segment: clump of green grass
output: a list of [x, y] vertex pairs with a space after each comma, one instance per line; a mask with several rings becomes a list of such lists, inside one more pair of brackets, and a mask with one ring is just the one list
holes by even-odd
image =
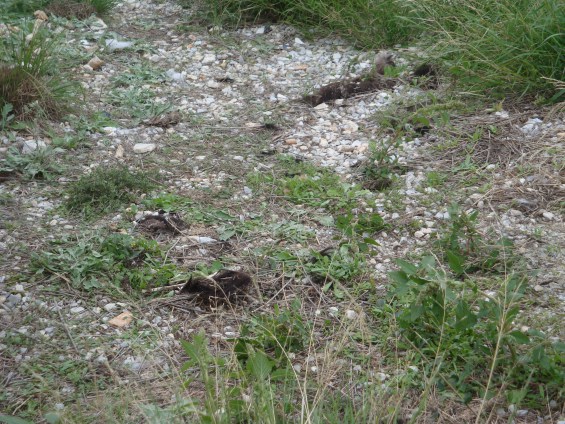
[[148, 191], [157, 186], [145, 172], [132, 172], [124, 167], [99, 167], [90, 174], [83, 176], [69, 187], [64, 205], [69, 212], [89, 218], [118, 210], [121, 206], [139, 200], [139, 195]]
[[246, 182], [253, 188], [262, 189], [267, 185], [275, 186], [276, 194], [288, 199], [292, 203], [324, 208], [332, 212], [346, 213], [357, 207], [359, 199], [366, 198], [370, 193], [356, 185], [341, 181], [340, 177], [328, 169], [317, 167], [302, 161], [297, 161], [293, 158], [288, 156], [282, 156], [278, 159], [281, 166], [280, 175], [269, 175], [262, 173], [251, 174]]
[[57, 42], [45, 28], [34, 29], [32, 23], [25, 23], [21, 26], [26, 29], [9, 32], [0, 42], [0, 110], [11, 104], [11, 111], [18, 119], [30, 119], [38, 115], [44, 115], [50, 118], [56, 118], [69, 109], [68, 102], [75, 85], [63, 79], [55, 57], [56, 57]]
[[7, 17], [16, 19], [24, 17], [29, 17], [37, 10], [44, 10], [55, 15], [68, 18], [75, 17], [79, 19], [87, 18], [94, 13], [101, 15], [109, 13], [113, 7], [117, 4], [117, 0], [5, 0], [3, 3], [4, 6], [3, 15]]
[[461, 86], [476, 92], [488, 91], [505, 95], [513, 93], [522, 94], [526, 93], [550, 95], [556, 91], [548, 79], [565, 80], [565, 32], [564, 28], [565, 4], [558, 0], [546, 0], [524, 1], [503, 0], [494, 2], [485, 0], [460, 0], [447, 2], [440, 0], [419, 0], [410, 2], [414, 11], [412, 25], [420, 26], [429, 37], [425, 43], [429, 48], [431, 54], [444, 62]]
[[113, 8], [117, 5], [117, 0], [87, 0], [87, 3], [91, 4], [95, 9], [98, 14], [105, 14], [107, 13]]
[[15, 19], [23, 17], [28, 17], [32, 15], [35, 10], [39, 10], [43, 8], [48, 2], [48, 0], [6, 0], [2, 2], [2, 12], [0, 16], [4, 19], [8, 20], [11, 18]]

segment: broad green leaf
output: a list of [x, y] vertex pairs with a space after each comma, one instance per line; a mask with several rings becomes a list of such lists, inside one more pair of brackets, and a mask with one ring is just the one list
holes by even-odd
[[403, 285], [407, 284], [410, 280], [407, 275], [404, 271], [393, 271], [388, 274], [388, 275], [391, 280], [396, 283]]
[[269, 359], [265, 353], [259, 350], [257, 350], [252, 353], [250, 351], [249, 357], [247, 363], [247, 370], [260, 380], [266, 380], [270, 374], [274, 364]]
[[228, 229], [220, 233], [218, 238], [222, 241], [226, 241], [232, 237], [236, 234], [236, 231], [232, 229]]
[[216, 211], [211, 214], [220, 219], [222, 220], [226, 220], [231, 221], [236, 220], [236, 218], [225, 212], [221, 211]]
[[286, 251], [280, 251], [282, 252], [277, 252], [275, 256], [276, 259], [282, 261], [296, 260], [297, 258], [293, 255], [290, 253]]
[[449, 249], [446, 253], [446, 255], [448, 260], [449, 266], [453, 272], [454, 272], [458, 275], [461, 275], [465, 273], [465, 269], [463, 266], [465, 262], [465, 258], [462, 256], [457, 254], [450, 250]]
[[333, 216], [329, 215], [323, 215], [325, 216], [320, 216], [315, 219], [322, 225], [326, 226], [331, 227], [335, 226], [335, 222]]
[[421, 268], [431, 269], [435, 267], [436, 262], [434, 257], [432, 256], [426, 256], [422, 258], [422, 259], [419, 266]]
[[283, 381], [288, 380], [292, 378], [294, 378], [294, 374], [292, 370], [289, 368], [285, 368], [283, 369], [276, 369], [272, 372], [271, 376], [271, 380], [274, 381]]
[[516, 330], [509, 333], [509, 336], [513, 338], [517, 343], [522, 344], [529, 344], [530, 340], [528, 336], [524, 333]]
[[364, 238], [363, 241], [364, 243], [375, 246], [380, 246], [380, 244], [375, 240], [371, 238]]
[[60, 422], [60, 415], [54, 412], [48, 412], [44, 417], [45, 421], [46, 421], [50, 424], [56, 424]]
[[397, 264], [401, 269], [405, 273], [409, 275], [418, 273], [418, 267], [408, 262], [401, 259], [398, 259], [396, 262]]
[[9, 424], [32, 424], [34, 423], [18, 417], [3, 415], [5, 414], [0, 414], [0, 423]]
[[409, 317], [410, 321], [414, 322], [415, 321], [423, 315], [425, 311], [425, 309], [423, 305], [411, 305], [410, 308], [409, 312]]
[[557, 352], [561, 352], [565, 353], [565, 343], [561, 342], [557, 341], [559, 342], [556, 342], [552, 345], [553, 347]]

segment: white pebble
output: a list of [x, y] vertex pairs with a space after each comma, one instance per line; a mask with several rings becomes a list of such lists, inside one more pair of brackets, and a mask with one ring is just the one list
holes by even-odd
[[350, 319], [351, 320], [355, 319], [358, 315], [354, 310], [346, 310], [345, 314], [346, 318]]
[[107, 312], [110, 312], [116, 309], [117, 307], [118, 306], [114, 303], [109, 303], [105, 305], [104, 308]]
[[79, 306], [78, 306], [70, 309], [70, 312], [74, 314], [78, 314], [86, 310], [84, 309], [86, 308]]

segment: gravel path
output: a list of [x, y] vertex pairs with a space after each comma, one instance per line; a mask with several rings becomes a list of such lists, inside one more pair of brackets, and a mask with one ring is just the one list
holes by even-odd
[[[195, 198], [208, 190], [217, 193], [230, 189], [226, 203], [245, 222], [268, 197], [245, 185], [245, 175], [254, 172], [271, 172], [277, 152], [335, 170], [346, 183], [360, 180], [360, 165], [369, 160], [371, 144], [384, 142], [375, 114], [402, 100], [408, 102], [424, 92], [404, 82], [393, 90], [376, 92], [311, 108], [299, 99], [325, 84], [344, 78], [357, 77], [370, 70], [377, 52], [360, 52], [338, 39], [308, 40], [295, 30], [283, 25], [264, 25], [235, 30], [190, 26], [189, 12], [172, 3], [130, 0], [120, 3], [107, 22], [91, 18], [84, 26], [67, 29], [67, 47], [81, 62], [74, 73], [85, 89], [87, 110], [97, 112], [101, 125], [85, 134], [89, 149], [78, 149], [63, 161], [69, 169], [54, 185], [24, 180], [0, 182], [3, 222], [0, 226], [0, 351], [3, 355], [2, 374], [10, 396], [15, 396], [25, 363], [44, 357], [46, 344], [60, 362], [73, 358], [112, 369], [129, 369], [132, 374], [120, 374], [121, 382], [168, 371], [176, 360], [171, 352], [178, 348], [178, 324], [187, 322], [165, 306], [137, 305], [104, 295], [79, 298], [69, 290], [54, 291], [30, 280], [25, 275], [29, 252], [44, 249], [46, 242], [85, 231], [85, 223], [60, 215], [61, 189], [70, 181], [100, 165], [115, 162], [158, 168], [167, 179], [168, 191]], [[376, 199], [375, 208], [392, 228], [373, 236], [379, 244], [369, 261], [377, 286], [386, 289], [386, 273], [394, 269], [394, 259], [419, 256], [431, 247], [435, 231], [446, 226], [449, 205], [456, 200], [466, 209], [478, 209], [480, 231], [510, 237], [532, 272], [532, 320], [549, 316], [547, 331], [559, 338], [565, 335], [557, 323], [565, 312], [565, 227], [562, 214], [565, 195], [565, 123], [562, 116], [548, 114], [548, 110], [499, 111], [471, 117], [452, 117], [453, 126], [465, 120], [492, 125], [507, 131], [509, 142], [499, 161], [477, 160], [472, 171], [460, 166], [467, 153], [445, 147], [449, 145], [449, 133], [429, 133], [401, 144], [391, 152], [405, 172], [397, 174], [393, 192], [368, 193], [366, 199]], [[202, 259], [209, 257], [212, 247], [194, 246], [194, 237], [218, 237], [218, 228], [193, 227], [170, 251]], [[20, 135], [16, 137], [0, 136], [1, 153], [13, 145], [28, 153], [53, 143], [52, 138]], [[132, 340], [107, 322], [125, 310], [133, 310], [139, 330]], [[233, 338], [239, 321], [234, 317], [209, 328], [211, 338]], [[258, 235], [237, 241], [243, 255], [274, 240]], [[308, 221], [308, 230], [315, 232], [320, 248], [337, 232]], [[67, 382], [61, 385], [55, 407], [63, 409], [66, 395], [77, 389]], [[437, 171], [449, 176], [444, 186], [432, 185], [429, 175]], [[150, 120], [162, 112], [174, 123], [160, 127]], [[397, 65], [411, 66], [406, 51], [395, 52]], [[118, 214], [94, 226], [113, 225], [129, 218]], [[16, 351], [12, 343], [18, 336], [34, 341]], [[60, 123], [62, 134], [77, 135], [73, 123]], [[183, 336], [198, 330], [201, 320], [196, 320], [183, 329]], [[286, 218], [294, 212], [270, 210], [271, 216]], [[359, 199], [359, 213], [366, 211], [365, 199]], [[506, 146], [499, 137], [494, 150]], [[58, 343], [75, 348], [53, 349]], [[103, 63], [89, 62], [96, 55]], [[50, 23], [54, 30], [60, 21]]]

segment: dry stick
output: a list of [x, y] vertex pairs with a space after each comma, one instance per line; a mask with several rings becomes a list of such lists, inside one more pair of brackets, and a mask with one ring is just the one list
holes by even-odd
[[68, 286], [69, 290], [71, 290], [72, 285], [70, 279], [69, 279], [63, 275], [57, 272], [53, 271], [51, 271], [52, 273], [66, 282]]
[[[141, 291], [144, 293], [156, 293], [164, 291], [169, 291], [174, 290], [178, 288], [180, 288], [186, 285], [186, 281], [183, 283], [153, 288], [153, 289]], [[217, 272], [210, 275], [206, 276], [203, 277], [211, 281], [209, 283], [214, 285], [218, 283], [213, 279], [214, 276], [218, 274], [218, 272]]]
[[[169, 254], [172, 249], [177, 245], [180, 240], [178, 238], [173, 244], [167, 251], [163, 260], [162, 266], [163, 264], [164, 266], [166, 262]], [[172, 225], [174, 229], [178, 231], [182, 234], [182, 232], [174, 225]]]
[[143, 290], [142, 293], [156, 293], [166, 291], [177, 290], [175, 289], [181, 288], [187, 283], [185, 282], [183, 283], [176, 284], [174, 285], [170, 285], [158, 287], [148, 290]]
[[289, 278], [287, 282], [268, 300], [263, 304], [259, 306], [259, 307], [252, 311], [252, 313], [254, 313], [261, 309], [262, 309], [266, 306], [272, 301], [289, 285], [293, 282], [295, 282], [295, 280], [291, 278]]
[[62, 315], [60, 309], [57, 310], [57, 311], [64, 329], [68, 337], [71, 342], [76, 353], [80, 355], [80, 352], [70, 332], [70, 331], [65, 323]]

